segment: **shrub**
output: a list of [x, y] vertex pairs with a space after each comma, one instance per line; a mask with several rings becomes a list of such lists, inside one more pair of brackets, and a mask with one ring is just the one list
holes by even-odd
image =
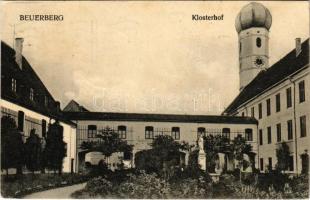
[[103, 197], [108, 195], [111, 193], [112, 189], [112, 183], [104, 178], [100, 176], [95, 178], [94, 178], [87, 182], [85, 189], [86, 190], [87, 190], [90, 197], [101, 196]]
[[262, 174], [259, 175], [258, 180], [258, 188], [262, 190], [268, 190], [269, 187], [273, 186], [276, 191], [283, 191], [285, 183], [288, 183], [289, 181], [288, 175], [286, 174], [280, 173], [279, 171], [275, 170], [268, 173]]
[[123, 198], [166, 198], [169, 193], [169, 184], [164, 181], [164, 180], [159, 178], [156, 174], [147, 174], [144, 172], [140, 173], [142, 174], [136, 175], [132, 174], [130, 175], [128, 180], [119, 185], [117, 192], [117, 196]]
[[22, 167], [24, 163], [24, 144], [22, 138], [22, 136], [20, 132], [16, 126], [16, 123], [14, 119], [9, 116], [3, 116], [1, 119], [1, 169], [5, 169], [8, 176], [8, 169], [11, 168], [16, 168], [17, 172], [17, 174], [22, 174]]
[[304, 174], [298, 177], [294, 177], [291, 181], [291, 183], [290, 185], [292, 189], [293, 195], [294, 193], [294, 198], [309, 198], [309, 176], [306, 174]]
[[212, 187], [211, 182], [206, 182], [204, 177], [201, 177], [197, 179], [188, 178], [181, 181], [175, 182], [172, 183], [170, 187], [171, 187], [169, 196], [172, 198], [201, 198], [199, 199], [211, 198], [213, 195]]

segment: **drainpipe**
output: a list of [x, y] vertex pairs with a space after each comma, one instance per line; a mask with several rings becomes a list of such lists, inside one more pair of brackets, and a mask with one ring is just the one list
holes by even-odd
[[295, 144], [295, 156], [296, 170], [296, 174], [298, 174], [298, 159], [297, 155], [298, 157], [297, 148], [297, 132], [296, 117], [296, 87], [295, 82], [292, 81], [291, 78], [289, 79], [292, 84], [293, 82], [293, 93], [294, 99], [293, 110], [294, 124], [294, 128]]
[[260, 145], [259, 140], [259, 126], [258, 128], [259, 123], [258, 121], [257, 126], [257, 140], [256, 138], [257, 144], [257, 167], [260, 171], [260, 165], [259, 160], [260, 162], [259, 149]]

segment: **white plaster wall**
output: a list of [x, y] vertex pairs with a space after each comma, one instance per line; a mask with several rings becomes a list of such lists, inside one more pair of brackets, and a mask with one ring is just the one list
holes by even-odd
[[[84, 128], [90, 125], [95, 125], [99, 128], [108, 126], [116, 129], [120, 125], [126, 126], [128, 130], [132, 129], [132, 132], [127, 131], [127, 139], [128, 143], [134, 145], [133, 153], [135, 153], [142, 150], [149, 149], [152, 139], [145, 139], [145, 126], [154, 126], [154, 131], [158, 128], [165, 128], [170, 131], [172, 127], [180, 127], [180, 141], [185, 141], [191, 144], [196, 144], [197, 136], [197, 131], [198, 127], [205, 127], [207, 131], [210, 129], [217, 129], [230, 128], [231, 133], [230, 135], [232, 140], [238, 134], [233, 134], [233, 132], [240, 132], [244, 133], [246, 128], [251, 128], [253, 131], [253, 141], [249, 142], [253, 148], [253, 152], [257, 153], [257, 124], [232, 124], [210, 123], [195, 123], [173, 122], [147, 122], [125, 121], [102, 121], [80, 120], [76, 122], [79, 128]], [[257, 164], [257, 158], [256, 160], [256, 166]]]
[[[258, 121], [258, 129], [263, 129], [263, 145], [259, 145], [259, 157], [264, 159], [265, 166], [268, 164], [268, 157], [272, 157], [272, 163], [274, 168], [277, 161], [276, 156], [276, 149], [279, 144], [277, 141], [276, 124], [281, 123], [281, 141], [285, 141], [289, 145], [291, 153], [294, 157], [294, 173], [301, 173], [301, 163], [300, 154], [304, 153], [306, 150], [310, 151], [310, 129], [309, 131], [310, 123], [310, 97], [309, 90], [310, 86], [309, 73], [309, 67], [297, 74], [290, 80], [286, 80], [268, 91], [248, 102], [237, 110], [240, 117], [244, 111], [246, 117], [251, 115], [251, 106], [255, 108], [255, 117]], [[305, 115], [306, 117], [307, 133], [307, 137], [300, 137], [300, 122], [299, 117]], [[305, 102], [299, 104], [299, 92], [298, 83], [303, 80], [305, 81]], [[287, 123], [288, 120], [292, 120], [293, 124], [293, 139], [288, 141]], [[286, 91], [291, 86], [292, 96], [292, 107], [287, 108]], [[281, 108], [280, 112], [276, 112], [276, 95], [280, 92], [281, 100]], [[272, 138], [272, 143], [267, 145], [267, 127], [271, 126]], [[271, 105], [271, 114], [267, 117], [266, 100], [270, 97]], [[262, 103], [262, 119], [259, 119], [258, 110], [258, 103]], [[294, 97], [296, 102], [295, 112], [296, 116], [294, 116]], [[297, 161], [296, 158], [296, 147], [297, 147]], [[296, 131], [295, 128], [295, 117], [296, 119]], [[297, 137], [297, 146], [295, 145], [296, 139]], [[294, 83], [295, 85], [295, 94], [294, 91]], [[297, 163], [297, 169], [296, 169], [296, 161]], [[295, 137], [295, 131], [297, 136]]]
[[[67, 155], [64, 159], [63, 166], [63, 172], [70, 172], [71, 170], [71, 159], [75, 159], [73, 160], [76, 161], [76, 128], [71, 125], [62, 122], [59, 123], [63, 126], [64, 132], [63, 131], [64, 140], [67, 144]], [[0, 101], [1, 103], [1, 107], [2, 107], [13, 110], [17, 112], [19, 111], [23, 111], [25, 115], [25, 116], [29, 116], [36, 119], [41, 120], [46, 120], [47, 124], [50, 120], [50, 119], [49, 117], [33, 111], [5, 100], [1, 99]], [[55, 120], [51, 120], [51, 123], [55, 122], [53, 121]], [[40, 137], [42, 137], [41, 134]]]

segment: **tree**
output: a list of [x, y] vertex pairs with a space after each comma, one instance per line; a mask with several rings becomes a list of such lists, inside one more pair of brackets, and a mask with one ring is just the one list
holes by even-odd
[[247, 144], [245, 138], [240, 135], [237, 135], [232, 142], [231, 149], [232, 149], [232, 153], [234, 157], [238, 162], [237, 165], [238, 170], [239, 168], [239, 178], [241, 182], [241, 167], [243, 167], [245, 168], [249, 165], [248, 161], [244, 160], [244, 154], [251, 155], [252, 147], [250, 144]]
[[120, 139], [118, 133], [114, 131], [111, 128], [107, 127], [103, 129], [101, 133], [97, 135], [98, 140], [96, 141], [85, 141], [81, 144], [81, 148], [85, 150], [102, 152], [103, 154], [104, 155], [108, 157], [112, 155], [112, 153], [119, 152], [124, 152], [129, 153], [127, 152], [132, 152], [132, 145], [128, 145], [126, 141]]
[[158, 135], [153, 141], [151, 145], [152, 149], [141, 151], [136, 153], [135, 158], [135, 163], [137, 168], [144, 170], [148, 172], [154, 172], [158, 173], [163, 172], [165, 177], [170, 177], [172, 169], [180, 163], [180, 157], [181, 153], [180, 150], [187, 150], [191, 147], [185, 142], [180, 143], [175, 141], [171, 136], [167, 135]]
[[5, 169], [8, 175], [8, 169], [11, 168], [16, 168], [17, 174], [22, 174], [22, 167], [24, 163], [24, 146], [21, 133], [18, 130], [14, 119], [9, 116], [3, 116], [1, 119], [1, 169]]
[[41, 144], [39, 136], [34, 132], [37, 130], [33, 129], [30, 132], [30, 136], [31, 137], [27, 138], [25, 145], [25, 153], [26, 151], [25, 158], [25, 162], [27, 169], [34, 173], [34, 171], [39, 170], [40, 168], [40, 163], [42, 155], [41, 155], [42, 153]]
[[204, 151], [206, 152], [207, 164], [207, 171], [211, 172], [215, 172], [215, 165], [216, 165], [215, 161], [218, 155], [218, 153], [226, 153], [228, 152], [230, 148], [229, 143], [229, 139], [220, 135], [214, 135], [216, 136], [210, 135], [204, 137]]
[[236, 136], [231, 142], [230, 139], [225, 137], [221, 135], [207, 135], [209, 136], [204, 136], [204, 149], [206, 153], [207, 161], [207, 170], [210, 172], [215, 172], [215, 168], [216, 164], [215, 162], [218, 156], [218, 153], [224, 153], [231, 157], [232, 157], [238, 161], [237, 166], [240, 170], [242, 166], [246, 168], [249, 164], [243, 157], [243, 154], [246, 154], [250, 156], [248, 157], [252, 157], [252, 146], [249, 144], [247, 144], [245, 139], [240, 135]]
[[63, 160], [66, 155], [66, 144], [63, 140], [63, 128], [59, 123], [57, 120], [54, 124], [49, 124], [49, 129], [47, 134], [45, 151], [46, 162], [47, 168], [54, 170], [55, 173], [57, 170], [60, 175], [62, 172], [62, 166]]
[[140, 151], [135, 154], [135, 161], [134, 159], [136, 169], [143, 170], [144, 170], [148, 173], [156, 172], [157, 174], [162, 168], [162, 162], [158, 153], [152, 149], [148, 149], [150, 150], [144, 150]]
[[289, 146], [284, 142], [282, 142], [278, 148], [276, 150], [276, 154], [277, 160], [276, 169], [280, 171], [281, 172], [287, 170], [289, 166], [290, 153]]

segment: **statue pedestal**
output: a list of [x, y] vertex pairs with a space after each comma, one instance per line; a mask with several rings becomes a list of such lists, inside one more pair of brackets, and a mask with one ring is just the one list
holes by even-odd
[[200, 150], [198, 156], [198, 163], [200, 167], [200, 169], [204, 170], [205, 172], [206, 170], [206, 155], [204, 151], [202, 150]]

